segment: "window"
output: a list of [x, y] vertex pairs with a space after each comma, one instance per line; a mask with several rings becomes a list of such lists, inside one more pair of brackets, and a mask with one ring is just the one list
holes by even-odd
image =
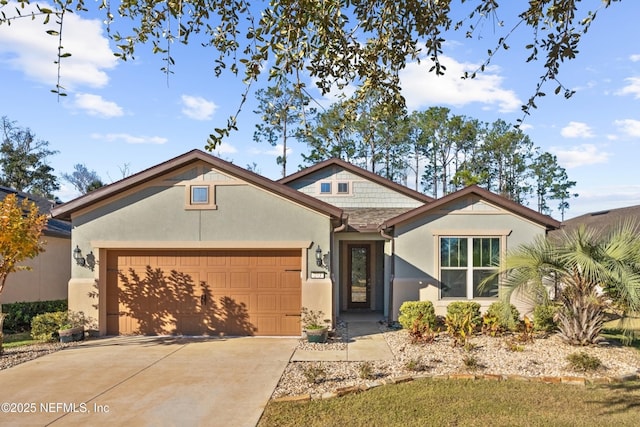
[[329, 194], [332, 192], [331, 183], [329, 182], [322, 182], [320, 185], [320, 193], [325, 194]]
[[347, 182], [339, 182], [338, 185], [338, 193], [340, 194], [344, 194], [349, 192], [349, 186]]
[[500, 238], [496, 237], [441, 237], [440, 242], [440, 268], [441, 298], [464, 298], [469, 299], [476, 298], [497, 297], [498, 279], [496, 276], [480, 290], [480, 284], [484, 279], [496, 271], [500, 256]]
[[209, 186], [191, 186], [191, 198], [190, 200], [191, 204], [209, 204]]

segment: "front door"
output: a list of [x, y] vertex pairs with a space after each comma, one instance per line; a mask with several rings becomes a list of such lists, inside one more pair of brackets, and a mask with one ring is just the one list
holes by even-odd
[[348, 295], [348, 308], [352, 309], [361, 308], [370, 309], [370, 244], [348, 244], [348, 270], [349, 274]]

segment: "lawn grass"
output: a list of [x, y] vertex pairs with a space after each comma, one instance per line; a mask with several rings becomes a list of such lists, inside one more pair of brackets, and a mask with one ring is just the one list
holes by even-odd
[[7, 349], [17, 347], [34, 344], [38, 344], [44, 342], [40, 340], [36, 340], [32, 339], [29, 332], [21, 332], [23, 333], [7, 334], [3, 334], [3, 348]]
[[640, 412], [640, 381], [617, 384], [585, 387], [572, 385], [533, 383], [516, 381], [455, 380], [424, 379], [402, 384], [384, 386], [359, 394], [324, 400], [316, 400], [303, 403], [272, 402], [267, 405], [258, 427], [309, 426], [494, 426], [599, 426], [604, 425], [627, 426], [637, 426]]

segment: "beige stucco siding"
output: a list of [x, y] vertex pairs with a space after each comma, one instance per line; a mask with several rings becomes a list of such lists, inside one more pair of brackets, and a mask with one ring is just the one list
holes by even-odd
[[91, 316], [102, 319], [98, 309], [103, 302], [89, 301], [87, 295], [98, 286], [100, 293], [104, 291], [106, 271], [101, 261], [109, 249], [145, 248], [150, 249], [165, 249], [224, 248], [226, 244], [235, 249], [268, 248], [297, 249], [301, 251], [303, 263], [301, 267], [302, 289], [302, 305], [331, 315], [332, 309], [331, 282], [328, 275], [325, 279], [310, 279], [310, 271], [326, 270], [315, 265], [315, 250], [318, 244], [325, 253], [329, 251], [332, 226], [330, 217], [246, 183], [235, 181], [228, 184], [219, 183], [214, 186], [215, 209], [185, 209], [185, 184], [163, 185], [154, 184], [73, 216], [73, 247], [78, 245], [85, 255], [92, 250], [98, 263], [94, 271], [73, 264], [73, 280], [69, 282], [70, 304], [85, 310], [95, 307]]
[[0, 303], [8, 303], [30, 301], [42, 301], [67, 299], [67, 283], [71, 274], [71, 241], [67, 238], [44, 236], [43, 238], [46, 242], [45, 251], [32, 260], [28, 260], [20, 264], [32, 267], [32, 271], [19, 271], [8, 275], [6, 286], [0, 298]]
[[[396, 319], [401, 302], [412, 300], [431, 300], [434, 304], [437, 314], [445, 314], [447, 305], [451, 300], [440, 300], [438, 281], [439, 277], [438, 258], [439, 244], [438, 240], [440, 236], [452, 236], [456, 237], [471, 236], [493, 236], [501, 238], [503, 252], [517, 247], [521, 244], [530, 242], [536, 237], [545, 233], [544, 227], [505, 211], [497, 210], [493, 213], [485, 212], [473, 212], [469, 213], [451, 212], [447, 214], [428, 215], [411, 222], [396, 226], [395, 236], [394, 275], [392, 312]], [[481, 306], [485, 307], [495, 300], [492, 299], [480, 299]]]

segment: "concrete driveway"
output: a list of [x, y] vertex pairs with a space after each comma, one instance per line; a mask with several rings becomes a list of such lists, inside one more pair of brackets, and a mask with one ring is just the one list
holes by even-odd
[[91, 426], [110, 425], [148, 426], [255, 426], [297, 344], [296, 338], [261, 338], [251, 337], [218, 339], [155, 337], [118, 337], [94, 340], [31, 361], [0, 372], [0, 425], [33, 426]]

